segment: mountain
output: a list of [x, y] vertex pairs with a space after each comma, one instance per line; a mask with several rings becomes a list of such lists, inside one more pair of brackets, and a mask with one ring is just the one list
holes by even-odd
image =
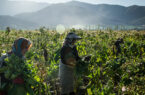
[[143, 17], [136, 20], [133, 20], [131, 23], [134, 25], [145, 25], [145, 17]]
[[15, 17], [9, 16], [0, 16], [0, 29], [6, 29], [7, 26], [18, 29], [33, 29], [38, 27], [37, 24], [27, 21], [19, 19]]
[[112, 5], [102, 4], [98, 4], [98, 5], [81, 2], [75, 1], [71, 1], [71, 2], [55, 4], [53, 4], [47, 7], [36, 12], [30, 13], [25, 13], [17, 15], [15, 16], [21, 19], [26, 20], [26, 19], [32, 22], [38, 23], [41, 25], [45, 25], [43, 26], [62, 24], [68, 25], [81, 24], [95, 24], [116, 25], [140, 25], [145, 24], [143, 20], [142, 22], [140, 22], [142, 17], [144, 21], [145, 14], [145, 6], [137, 6], [135, 5], [127, 7], [122, 6], [118, 5]]
[[32, 2], [28, 1], [30, 2], [26, 1], [12, 1], [4, 0], [0, 0], [0, 15], [12, 15], [10, 16], [14, 15], [26, 12], [34, 12], [44, 8], [50, 4], [44, 3], [40, 3]]
[[[29, 22], [31, 24], [35, 23], [36, 25], [34, 26], [51, 26], [60, 24], [69, 25], [145, 25], [145, 6], [139, 6], [135, 5], [127, 7], [122, 6], [118, 5], [99, 4], [92, 4], [81, 2], [76, 1], [72, 1], [70, 2], [64, 3], [52, 4], [46, 7], [35, 12], [29, 12], [16, 15], [12, 17], [10, 17], [11, 19], [14, 18], [13, 21], [13, 23], [15, 19], [19, 19], [19, 22], [25, 25], [29, 26]], [[8, 21], [3, 21], [3, 24], [9, 21], [6, 19], [4, 19]], [[4, 25], [9, 25], [9, 23], [8, 23]], [[25, 21], [24, 23], [22, 22]]]
[[29, 21], [35, 22], [40, 24], [43, 25], [51, 25], [64, 24], [68, 25], [79, 24], [103, 24], [103, 23], [107, 24], [111, 22], [113, 24], [117, 24], [115, 23], [119, 20], [117, 19], [113, 19], [109, 17], [106, 16], [107, 12], [103, 12], [103, 8], [105, 7], [109, 7], [109, 5], [93, 5], [86, 3], [78, 2], [74, 1], [76, 2], [71, 2], [58, 4], [54, 4], [47, 7], [39, 11], [32, 13], [26, 13], [15, 16], [18, 17], [22, 19], [29, 19]]

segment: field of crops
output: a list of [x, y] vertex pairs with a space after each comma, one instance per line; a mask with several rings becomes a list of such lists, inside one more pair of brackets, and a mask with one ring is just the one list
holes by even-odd
[[[78, 93], [85, 93], [89, 95], [145, 95], [145, 31], [115, 31], [109, 29], [107, 30], [86, 31], [80, 30], [71, 30], [83, 38], [76, 43], [79, 54], [82, 57], [86, 55], [91, 55], [92, 57], [87, 67], [88, 71], [80, 71], [85, 69], [83, 68], [79, 68], [80, 72], [77, 72], [76, 82], [76, 86]], [[62, 34], [57, 33], [55, 30], [40, 29], [40, 30], [31, 31], [17, 30], [13, 30], [9, 33], [6, 31], [0, 31], [0, 56], [11, 50], [11, 47], [15, 39], [22, 37], [29, 39], [33, 42], [33, 45], [29, 52], [26, 55], [26, 59], [32, 69], [34, 75], [33, 76], [37, 81], [40, 85], [36, 87], [32, 87], [36, 95], [59, 95], [60, 91], [59, 80], [58, 78], [59, 62], [60, 57], [59, 52], [63, 44], [64, 39], [67, 34], [69, 30]], [[121, 52], [117, 54], [117, 47], [114, 45], [118, 38], [122, 38], [124, 42], [120, 44]]]

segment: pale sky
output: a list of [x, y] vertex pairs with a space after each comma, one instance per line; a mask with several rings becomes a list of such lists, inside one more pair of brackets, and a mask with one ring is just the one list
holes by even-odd
[[91, 3], [96, 4], [103, 4], [101, 3], [106, 4], [114, 4], [127, 6], [134, 5], [140, 5], [145, 6], [145, 0], [8, 0], [11, 1], [30, 1], [41, 2], [54, 3], [59, 3], [71, 1], [78, 1]]

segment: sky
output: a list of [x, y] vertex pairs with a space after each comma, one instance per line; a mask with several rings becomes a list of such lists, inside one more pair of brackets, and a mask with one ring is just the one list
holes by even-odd
[[11, 1], [30, 1], [41, 2], [54, 3], [59, 3], [73, 1], [78, 1], [90, 3], [97, 4], [103, 4], [101, 3], [105, 4], [103, 3], [108, 4], [114, 4], [126, 6], [135, 5], [140, 5], [145, 6], [145, 0], [8, 0]]

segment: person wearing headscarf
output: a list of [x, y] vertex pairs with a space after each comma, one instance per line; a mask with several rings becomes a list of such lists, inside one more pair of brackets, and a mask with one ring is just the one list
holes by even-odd
[[60, 81], [61, 91], [61, 95], [75, 95], [74, 88], [74, 68], [77, 61], [81, 59], [78, 54], [78, 52], [76, 48], [75, 42], [81, 39], [81, 37], [80, 37], [74, 33], [70, 32], [66, 37], [62, 48], [61, 49], [61, 58], [59, 66], [59, 75]]
[[[28, 39], [24, 38], [17, 38], [19, 39], [15, 40], [13, 45], [12, 48], [11, 52], [8, 53], [0, 58], [0, 67], [6, 66], [5, 62], [4, 61], [5, 58], [10, 57], [13, 53], [16, 57], [17, 56], [20, 58], [24, 59], [24, 57], [25, 53], [29, 50], [32, 45], [32, 44]], [[4, 77], [4, 73], [0, 73], [1, 84], [4, 83], [12, 83], [16, 85], [19, 85], [24, 84], [24, 81], [21, 77], [21, 76], [18, 77], [13, 80], [9, 80]], [[4, 89], [0, 89], [0, 95], [9, 95], [7, 90], [9, 89], [5, 88]], [[15, 94], [16, 95], [18, 95], [20, 94], [17, 94], [17, 90]], [[24, 94], [22, 91], [23, 94], [21, 95], [27, 95], [25, 94]], [[16, 89], [19, 90], [21, 89]]]
[[16, 40], [15, 41], [12, 47], [12, 53], [13, 53], [17, 56], [21, 58], [23, 58], [25, 54], [30, 48], [32, 45], [32, 44], [28, 39], [24, 38], [20, 38]]

